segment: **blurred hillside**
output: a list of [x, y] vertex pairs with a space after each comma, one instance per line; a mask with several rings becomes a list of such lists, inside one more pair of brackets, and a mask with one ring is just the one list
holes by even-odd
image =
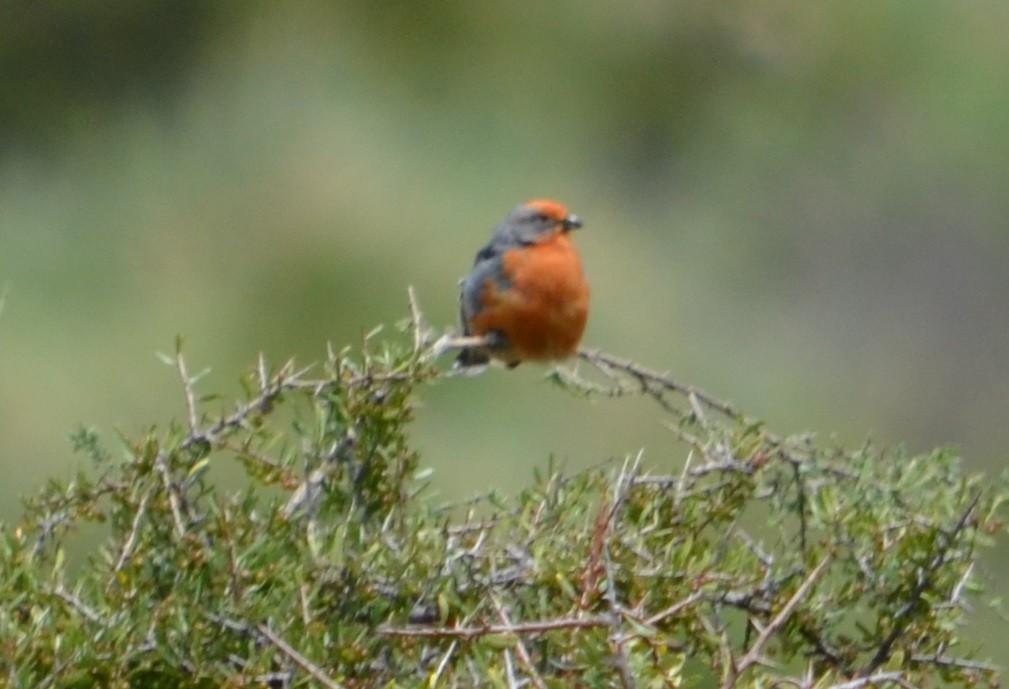
[[[133, 431], [184, 410], [176, 376], [153, 356], [184, 333], [190, 361], [212, 367], [204, 390], [234, 393], [237, 375], [262, 351], [276, 362], [295, 354], [304, 363], [406, 315], [406, 285], [415, 285], [430, 321], [449, 327], [455, 320], [456, 284], [495, 223], [517, 203], [538, 195], [561, 198], [587, 222], [579, 237], [595, 293], [586, 343], [670, 372], [767, 419], [783, 433], [812, 429], [857, 445], [867, 436], [919, 450], [938, 443], [960, 445], [976, 469], [1004, 466], [1009, 352], [1009, 166], [1009, 6], [999, 3], [587, 2], [339, 3], [43, 3], [0, 11], [0, 284], [6, 285], [0, 337], [0, 517], [17, 514], [16, 498], [73, 461], [63, 436], [77, 423]], [[528, 367], [446, 382], [420, 408], [416, 438], [443, 494], [458, 496], [493, 487], [515, 490], [550, 453], [579, 465], [666, 443], [652, 409], [623, 402], [584, 405], [541, 383], [544, 370]], [[656, 451], [652, 463], [676, 461]]]

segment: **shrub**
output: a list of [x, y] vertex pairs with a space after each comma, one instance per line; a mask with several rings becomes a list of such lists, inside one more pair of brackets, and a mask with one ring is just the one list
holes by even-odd
[[[188, 407], [187, 419], [108, 448], [93, 430], [79, 429], [72, 441], [93, 465], [70, 482], [51, 481], [27, 505], [21, 523], [0, 529], [0, 677], [10, 687], [389, 687], [410, 686], [658, 687], [682, 685], [832, 687], [967, 685], [996, 678], [996, 668], [959, 649], [957, 638], [980, 588], [973, 575], [979, 551], [1001, 533], [1006, 481], [965, 474], [956, 453], [945, 449], [914, 457], [899, 449], [821, 447], [808, 437], [783, 438], [704, 392], [600, 352], [581, 352], [596, 374], [591, 382], [557, 370], [555, 383], [581, 395], [647, 395], [659, 405], [672, 432], [669, 451], [684, 458], [676, 475], [654, 474], [635, 456], [571, 475], [550, 464], [515, 498], [485, 497], [450, 507], [425, 498], [425, 472], [406, 435], [414, 401], [430, 381], [450, 375], [435, 366], [447, 340], [432, 343], [415, 312], [408, 340], [331, 353], [317, 373], [287, 364], [272, 372], [262, 360], [246, 380], [247, 398], [221, 416], [207, 416], [179, 344], [172, 362], [179, 370]], [[83, 564], [69, 567], [66, 552], [87, 523], [102, 523], [108, 538]], [[225, 489], [211, 471], [233, 463], [245, 470], [240, 489]]]

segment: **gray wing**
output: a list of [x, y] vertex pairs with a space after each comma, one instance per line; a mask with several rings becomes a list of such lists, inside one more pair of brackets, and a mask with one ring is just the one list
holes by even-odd
[[481, 309], [480, 298], [488, 279], [495, 279], [502, 288], [507, 287], [507, 281], [502, 273], [503, 259], [501, 254], [493, 250], [492, 245], [488, 245], [477, 254], [477, 258], [472, 270], [460, 283], [460, 317], [464, 335], [471, 335], [470, 322]]

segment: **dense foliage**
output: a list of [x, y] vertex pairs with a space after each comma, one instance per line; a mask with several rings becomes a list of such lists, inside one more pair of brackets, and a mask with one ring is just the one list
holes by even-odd
[[[73, 442], [94, 464], [70, 483], [53, 481], [28, 504], [21, 523], [0, 531], [0, 681], [11, 687], [421, 686], [650, 687], [693, 685], [826, 687], [968, 685], [995, 678], [995, 669], [958, 646], [958, 635], [979, 588], [973, 574], [979, 550], [1001, 532], [1005, 482], [963, 474], [956, 454], [942, 449], [920, 457], [869, 446], [852, 452], [820, 447], [810, 438], [780, 438], [716, 399], [635, 364], [597, 352], [582, 352], [597, 378], [591, 382], [558, 369], [556, 383], [586, 395], [649, 395], [659, 404], [671, 430], [668, 454], [682, 458], [677, 475], [654, 474], [639, 454], [572, 475], [548, 464], [517, 497], [483, 496], [462, 504], [439, 506], [425, 496], [425, 472], [406, 435], [415, 398], [450, 375], [435, 366], [446, 340], [433, 343], [414, 316], [412, 342], [329, 354], [322, 370], [259, 366], [247, 379], [248, 398], [223, 414], [209, 414], [179, 347], [175, 359], [187, 399], [188, 419], [109, 448], [93, 430], [80, 429]], [[108, 529], [103, 547], [80, 564], [68, 565], [67, 547], [91, 521]], [[245, 470], [237, 489], [225, 475], [232, 464]]]

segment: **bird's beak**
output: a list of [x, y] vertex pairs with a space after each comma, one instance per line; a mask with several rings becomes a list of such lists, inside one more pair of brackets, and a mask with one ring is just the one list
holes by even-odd
[[578, 216], [572, 214], [567, 216], [562, 222], [564, 229], [567, 230], [577, 229], [582, 227], [582, 223]]

